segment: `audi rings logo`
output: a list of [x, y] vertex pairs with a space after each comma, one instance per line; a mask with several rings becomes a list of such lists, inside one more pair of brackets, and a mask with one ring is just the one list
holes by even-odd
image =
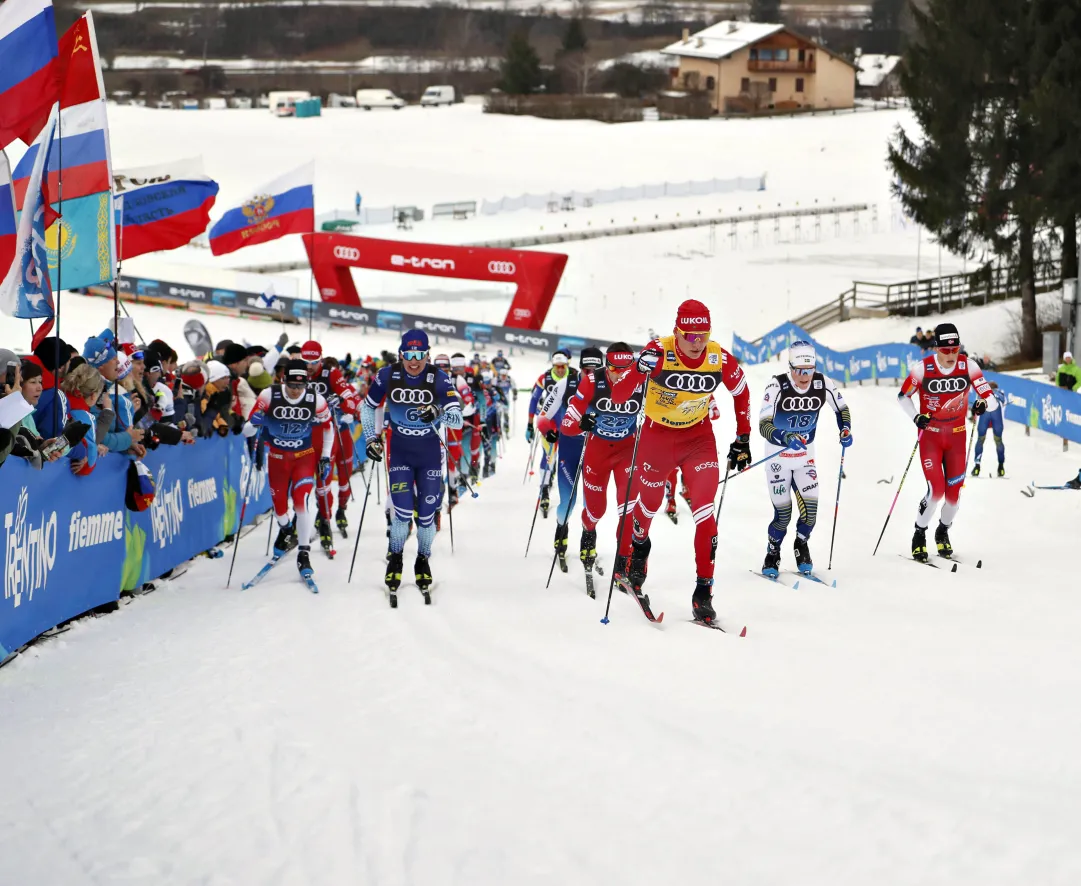
[[391, 391], [390, 396], [391, 402], [402, 404], [420, 405], [431, 404], [433, 400], [432, 392], [424, 389], [413, 390], [404, 388], [397, 388]]
[[488, 271], [493, 274], [510, 276], [516, 274], [516, 266], [513, 262], [505, 261], [490, 261], [488, 264]]
[[717, 387], [717, 379], [713, 374], [695, 373], [677, 373], [668, 374], [660, 380], [663, 386], [673, 390], [695, 393], [705, 393], [712, 392]]
[[637, 414], [640, 410], [640, 402], [633, 400], [620, 403], [615, 402], [610, 398], [606, 397], [598, 400], [596, 404], [597, 411], [604, 413], [623, 415], [632, 415]]
[[932, 378], [925, 383], [927, 392], [936, 395], [963, 392], [968, 386], [969, 382], [967, 378], [961, 377], [952, 377], [948, 378]]
[[273, 417], [280, 420], [284, 420], [303, 421], [311, 418], [311, 412], [309, 408], [301, 406], [276, 406], [270, 411]]
[[340, 245], [336, 245], [333, 249], [333, 257], [345, 260], [356, 261], [360, 259], [360, 252], [359, 248]]
[[820, 409], [822, 404], [818, 398], [810, 396], [804, 397], [789, 396], [782, 399], [780, 405], [781, 410], [787, 412], [814, 412]]

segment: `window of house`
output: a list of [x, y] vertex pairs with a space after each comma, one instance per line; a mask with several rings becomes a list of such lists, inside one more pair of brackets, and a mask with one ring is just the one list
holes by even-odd
[[774, 93], [777, 91], [777, 78], [771, 77], [768, 81], [769, 92]]
[[804, 93], [804, 78], [800, 77], [795, 79], [795, 93]]
[[741, 78], [740, 85], [740, 92], [747, 95], [750, 91], [750, 78], [746, 77]]
[[805, 55], [806, 54], [804, 49], [800, 49], [798, 52], [798, 62], [805, 62]]
[[759, 56], [759, 50], [753, 47], [750, 51], [750, 60], [758, 60]]
[[788, 61], [789, 57], [789, 49], [776, 49], [773, 54], [774, 60], [781, 61]]
[[707, 76], [706, 81], [706, 89], [711, 91], [715, 89], [715, 78], [712, 76]]

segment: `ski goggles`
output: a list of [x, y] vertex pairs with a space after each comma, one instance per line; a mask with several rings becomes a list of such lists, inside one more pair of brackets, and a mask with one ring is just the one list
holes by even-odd
[[937, 349], [939, 353], [946, 355], [954, 355], [960, 352], [960, 346], [949, 346], [947, 347], [938, 347]]
[[812, 376], [814, 373], [814, 368], [792, 367], [790, 365], [790, 371], [793, 376], [808, 377]]
[[427, 358], [429, 352], [426, 350], [407, 350], [402, 352], [403, 359], [407, 361], [414, 361], [418, 362]]
[[710, 338], [710, 332], [687, 332], [678, 328], [674, 330], [689, 343], [694, 344], [708, 342]]
[[609, 370], [620, 370], [628, 368], [634, 361], [634, 355], [630, 353], [615, 353], [607, 356], [606, 361], [606, 365]]

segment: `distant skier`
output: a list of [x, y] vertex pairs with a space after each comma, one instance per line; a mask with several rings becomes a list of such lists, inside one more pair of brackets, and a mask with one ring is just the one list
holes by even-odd
[[[569, 366], [570, 358], [570, 351], [564, 347], [554, 352], [551, 359], [551, 367], [539, 376], [532, 389], [530, 400], [526, 438], [527, 442], [532, 443], [535, 435], [535, 417], [538, 409], [549, 393], [560, 381], [577, 375], [577, 371]], [[540, 508], [543, 516], [547, 519], [550, 502], [550, 488], [553, 477], [551, 461], [556, 440], [549, 441], [543, 437], [541, 441], [542, 455], [540, 470], [541, 474], [540, 487]]]
[[788, 348], [789, 371], [772, 378], [765, 388], [759, 417], [760, 434], [768, 441], [765, 456], [776, 456], [765, 475], [775, 513], [768, 529], [767, 551], [762, 570], [763, 575], [775, 577], [779, 574], [781, 548], [792, 514], [792, 495], [799, 509], [794, 547], [795, 559], [800, 572], [808, 574], [814, 569], [807, 541], [815, 525], [819, 495], [814, 440], [820, 412], [827, 404], [836, 415], [841, 446], [846, 448], [853, 443], [850, 411], [833, 381], [816, 370], [816, 353], [813, 345], [806, 341], [795, 341]]
[[[271, 385], [260, 394], [243, 428], [243, 434], [258, 445], [259, 434], [268, 446], [268, 477], [275, 516], [280, 529], [274, 544], [274, 557], [280, 559], [299, 540], [297, 566], [302, 576], [309, 579], [313, 575], [309, 554], [316, 510], [308, 504], [316, 475], [325, 483], [331, 471], [331, 456], [334, 440], [331, 413], [324, 397], [309, 385], [308, 369], [303, 360], [293, 359], [286, 365], [284, 383]], [[290, 489], [297, 522], [296, 536], [290, 526], [289, 507]], [[318, 458], [312, 440], [317, 431], [321, 443]]]
[[1007, 405], [1007, 396], [999, 387], [996, 382], [990, 382], [990, 386], [999, 405], [999, 409], [977, 413], [979, 398], [972, 403], [972, 419], [977, 422], [974, 461], [974, 465], [971, 472], [973, 476], [979, 476], [981, 471], [981, 464], [987, 430], [991, 429], [998, 460], [997, 477], [1005, 477], [1004, 461], [1005, 455], [1005, 449], [1003, 439], [1005, 409]]

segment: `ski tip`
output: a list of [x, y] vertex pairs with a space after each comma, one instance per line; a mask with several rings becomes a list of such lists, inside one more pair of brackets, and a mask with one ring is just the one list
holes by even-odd
[[951, 573], [955, 573], [957, 572], [958, 564], [954, 562], [951, 569]]
[[658, 624], [662, 622], [663, 622], [664, 616], [664, 612], [660, 612], [656, 617], [655, 620]]
[[[795, 581], [792, 587], [793, 590], [798, 590], [800, 585], [800, 581], [798, 580], [796, 581]], [[778, 579], [774, 579], [775, 581]]]
[[837, 581], [835, 578], [832, 582], [831, 586], [832, 588], [836, 588], [837, 586]]
[[747, 635], [747, 629], [745, 625], [740, 632], [739, 635], [741, 637], [746, 637]]

